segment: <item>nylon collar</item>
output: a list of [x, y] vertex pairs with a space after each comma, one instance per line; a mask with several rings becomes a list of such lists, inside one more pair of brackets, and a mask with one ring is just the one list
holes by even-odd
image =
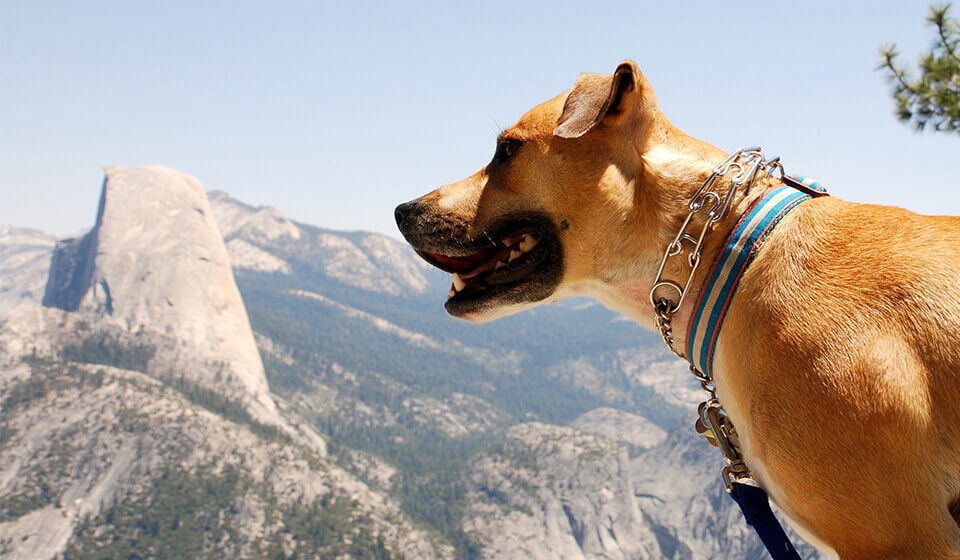
[[705, 374], [709, 379], [713, 379], [713, 359], [719, 333], [728, 309], [743, 274], [768, 235], [787, 213], [812, 197], [826, 194], [826, 189], [816, 181], [800, 176], [795, 178], [783, 177], [783, 184], [770, 190], [754, 203], [742, 217], [727, 239], [722, 250], [708, 273], [706, 282], [694, 305], [686, 336], [686, 356], [693, 366]]

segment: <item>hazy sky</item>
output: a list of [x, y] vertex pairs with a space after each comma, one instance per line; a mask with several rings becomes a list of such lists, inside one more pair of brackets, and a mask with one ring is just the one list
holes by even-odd
[[474, 172], [491, 158], [496, 134], [534, 105], [570, 88], [580, 71], [611, 73], [622, 59], [635, 59], [653, 84], [665, 113], [683, 130], [727, 149], [758, 145], [769, 155], [781, 154], [788, 172], [815, 176], [843, 198], [900, 205], [923, 212], [960, 214], [960, 136], [920, 135], [895, 120], [887, 83], [877, 67], [879, 46], [895, 41], [911, 65], [933, 37], [925, 21], [927, 0], [747, 2], [524, 2], [520, 0], [471, 2], [112, 1], [0, 0], [0, 222], [67, 235], [93, 225], [104, 165], [164, 164], [197, 176], [208, 190], [221, 189], [250, 204], [275, 206], [296, 220], [333, 229], [377, 231], [397, 236], [391, 213], [396, 204]]

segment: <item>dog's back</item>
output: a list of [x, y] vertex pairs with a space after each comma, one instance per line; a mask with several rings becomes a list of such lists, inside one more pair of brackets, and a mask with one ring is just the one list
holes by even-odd
[[924, 217], [902, 209], [851, 203], [826, 196], [809, 202], [787, 217], [768, 240], [743, 278], [721, 334], [718, 351], [720, 394], [726, 408], [753, 420], [740, 430], [753, 457], [751, 468], [801, 525], [811, 527], [845, 558], [947, 558], [960, 550], [960, 361], [960, 217]]

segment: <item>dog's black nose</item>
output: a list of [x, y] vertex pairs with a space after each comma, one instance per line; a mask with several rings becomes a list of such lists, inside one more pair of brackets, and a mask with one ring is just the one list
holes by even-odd
[[395, 210], [395, 219], [398, 227], [402, 232], [404, 229], [404, 224], [415, 208], [415, 202], [407, 202], [397, 206]]

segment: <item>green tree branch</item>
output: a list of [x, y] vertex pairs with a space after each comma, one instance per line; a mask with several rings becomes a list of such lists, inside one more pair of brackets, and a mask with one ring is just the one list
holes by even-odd
[[898, 64], [896, 45], [884, 46], [880, 52], [882, 61], [878, 69], [886, 72], [895, 104], [896, 114], [899, 120], [912, 123], [918, 131], [931, 130], [938, 132], [960, 133], [960, 56], [957, 51], [960, 46], [960, 23], [950, 15], [950, 4], [931, 7], [926, 21], [936, 28], [936, 36], [929, 51], [920, 57], [918, 64], [920, 76], [914, 79], [910, 71]]

